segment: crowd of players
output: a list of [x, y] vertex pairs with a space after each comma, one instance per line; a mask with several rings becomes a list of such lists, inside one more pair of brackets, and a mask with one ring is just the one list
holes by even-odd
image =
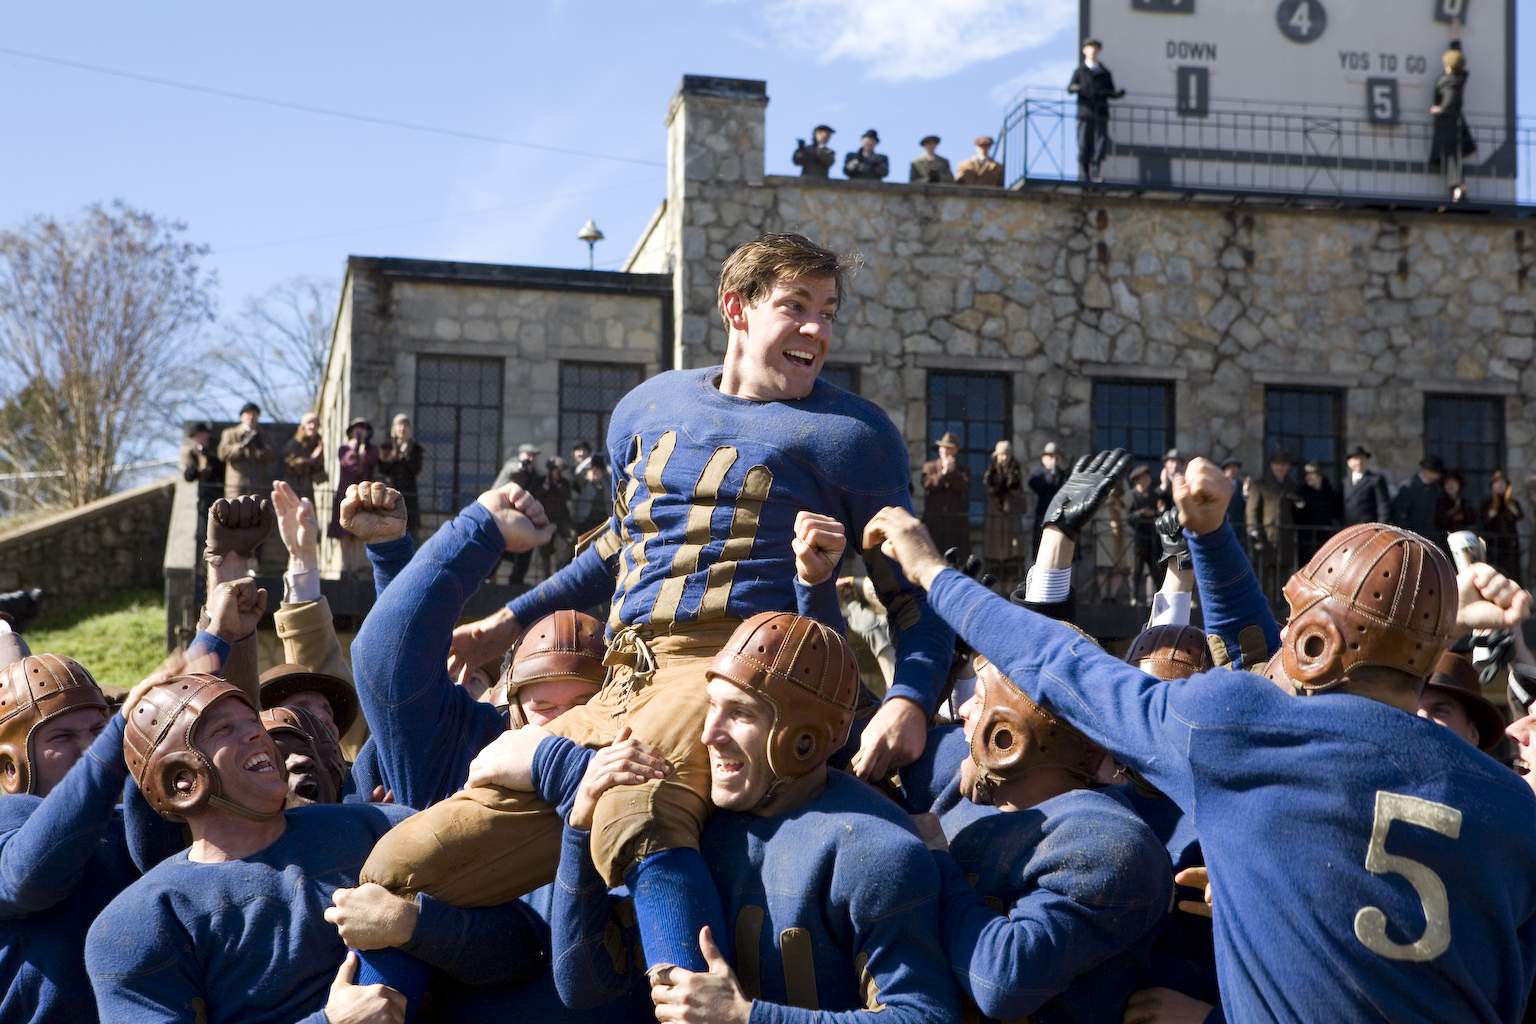
[[[818, 380], [843, 294], [839, 258], [798, 235], [766, 235], [727, 258], [718, 294], [729, 341], [723, 367], [662, 373], [619, 402], [607, 444], [615, 473], [614, 510], [565, 569], [489, 617], [458, 626], [467, 602], [503, 554], [534, 550], [553, 530], [537, 499], [514, 483], [487, 491], [416, 550], [401, 494], [379, 482], [349, 487], [338, 518], [367, 549], [378, 598], [346, 653], [319, 590], [314, 508], [287, 488], [216, 502], [207, 518], [208, 605], [196, 640], [114, 707], [70, 652], [34, 652], [0, 625], [0, 1021], [143, 1022], [581, 1021], [792, 1022], [914, 1021], [1519, 1021], [1536, 972], [1536, 802], [1526, 779], [1477, 748], [1497, 741], [1420, 712], [1424, 695], [1466, 673], [1449, 646], [1479, 631], [1518, 629], [1531, 595], [1482, 562], [1457, 572], [1437, 546], [1402, 528], [1367, 523], [1336, 534], [1286, 586], [1290, 621], [1276, 623], [1226, 516], [1233, 483], [1210, 461], [1195, 458], [1173, 483], [1174, 508], [1159, 525], [1173, 567], [1147, 629], [1118, 660], [1072, 624], [1071, 568], [1077, 536], [1127, 470], [1122, 451], [1082, 458], [1047, 508], [1035, 566], [1010, 600], [948, 563], [909, 508], [905, 442], [877, 406]], [[862, 685], [834, 588], [849, 546], [860, 550], [895, 640], [893, 677], [878, 701]], [[275, 526], [290, 556], [277, 623], [287, 663], [259, 672], [253, 634], [268, 605], [248, 561]], [[1509, 729], [1530, 764], [1532, 718]], [[1204, 629], [1188, 624], [1194, 594]]]

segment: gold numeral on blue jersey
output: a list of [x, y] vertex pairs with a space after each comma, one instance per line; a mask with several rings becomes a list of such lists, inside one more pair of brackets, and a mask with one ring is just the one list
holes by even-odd
[[1435, 831], [1452, 839], [1458, 839], [1462, 823], [1462, 812], [1447, 805], [1412, 796], [1378, 791], [1376, 795], [1373, 825], [1365, 862], [1366, 869], [1376, 875], [1398, 874], [1408, 881], [1420, 898], [1426, 927], [1420, 938], [1409, 944], [1394, 943], [1386, 934], [1387, 919], [1384, 911], [1374, 906], [1361, 907], [1354, 918], [1354, 934], [1366, 948], [1388, 959], [1420, 962], [1433, 960], [1447, 950], [1451, 942], [1450, 914], [1447, 890], [1441, 878], [1428, 866], [1410, 858], [1386, 852], [1386, 842], [1392, 823], [1398, 821]]

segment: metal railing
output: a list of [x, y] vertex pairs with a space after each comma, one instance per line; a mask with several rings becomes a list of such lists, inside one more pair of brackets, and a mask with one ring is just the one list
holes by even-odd
[[[1338, 201], [1444, 203], [1448, 194], [1440, 166], [1429, 162], [1435, 128], [1427, 113], [1403, 113], [1393, 124], [1377, 123], [1355, 110], [1317, 105], [1214, 101], [1200, 117], [1180, 113], [1175, 97], [1140, 96], [1110, 104], [1107, 156], [1102, 168], [1105, 184], [1154, 191], [1266, 194]], [[1080, 181], [1076, 98], [1059, 90], [1028, 89], [1006, 115], [997, 146], [1011, 188]], [[1517, 119], [1468, 113], [1465, 118], [1478, 150], [1463, 161], [1471, 203], [1509, 205], [1536, 203], [1536, 180], [1531, 161], [1536, 140], [1536, 119]]]

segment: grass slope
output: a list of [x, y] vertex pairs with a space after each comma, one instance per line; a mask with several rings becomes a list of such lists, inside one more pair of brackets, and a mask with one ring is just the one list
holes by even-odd
[[45, 602], [43, 615], [31, 625], [24, 637], [34, 652], [66, 655], [80, 661], [105, 689], [128, 689], [160, 664], [165, 656], [165, 611], [163, 593], [157, 589], [137, 589], [112, 593], [60, 616], [49, 613]]

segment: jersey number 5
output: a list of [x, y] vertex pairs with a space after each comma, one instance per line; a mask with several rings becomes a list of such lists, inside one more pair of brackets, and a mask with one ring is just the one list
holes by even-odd
[[1392, 823], [1398, 820], [1435, 831], [1452, 839], [1460, 837], [1462, 812], [1447, 805], [1411, 796], [1377, 791], [1373, 825], [1365, 863], [1367, 870], [1376, 875], [1399, 874], [1408, 881], [1420, 899], [1425, 920], [1425, 929], [1420, 939], [1408, 944], [1395, 943], [1386, 936], [1386, 915], [1379, 907], [1363, 906], [1354, 917], [1354, 934], [1367, 949], [1389, 959], [1421, 962], [1435, 959], [1449, 947], [1451, 940], [1448, 897], [1444, 883], [1434, 871], [1419, 861], [1386, 852], [1386, 841]]

